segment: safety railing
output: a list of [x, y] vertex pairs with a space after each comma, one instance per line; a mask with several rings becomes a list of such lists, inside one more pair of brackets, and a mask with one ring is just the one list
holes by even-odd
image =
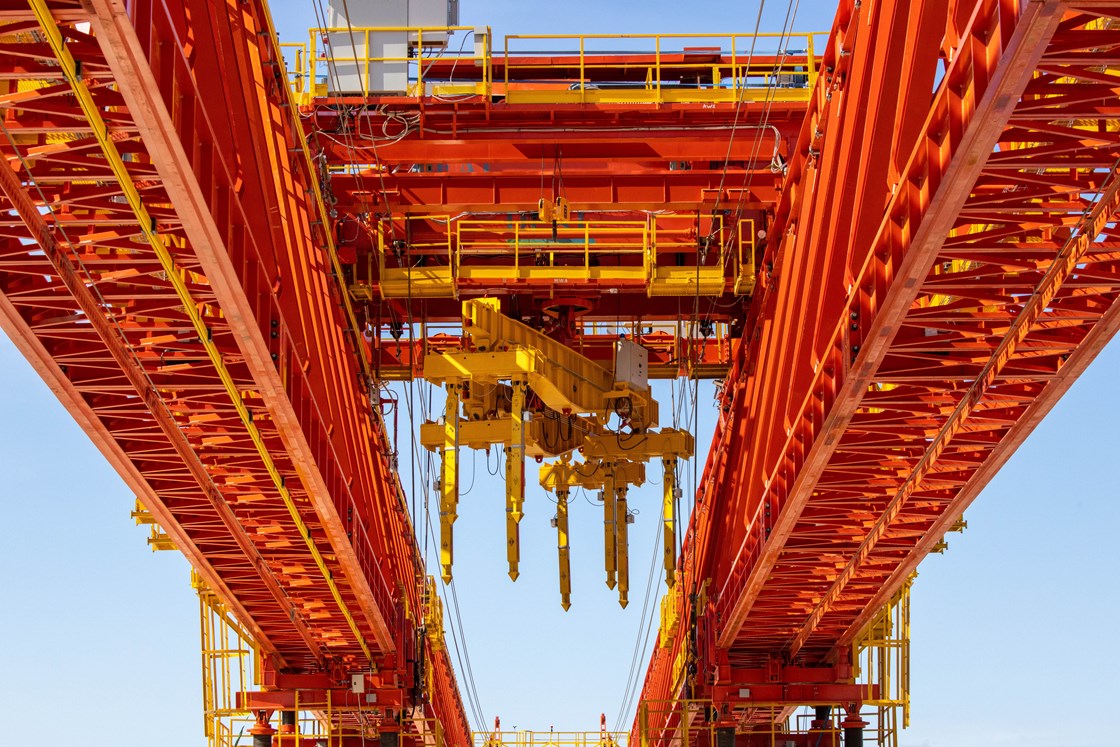
[[454, 265], [456, 276], [462, 277], [465, 264], [471, 264], [472, 260], [512, 259], [514, 276], [521, 277], [523, 266], [550, 267], [557, 273], [590, 280], [596, 268], [608, 265], [618, 268], [629, 266], [641, 268], [648, 246], [648, 227], [646, 221], [576, 221], [565, 223], [477, 220], [460, 220], [455, 223]]
[[308, 44], [283, 43], [289, 83], [304, 105], [314, 97], [387, 95], [444, 97], [481, 96], [499, 98], [511, 103], [666, 103], [806, 100], [817, 77], [819, 33], [769, 34], [632, 34], [510, 35], [504, 37], [501, 56], [493, 55], [490, 28], [454, 27], [335, 27], [310, 29]]
[[712, 700], [643, 701], [639, 702], [636, 721], [639, 744], [634, 747], [672, 747], [676, 745], [715, 744], [715, 722], [710, 717], [713, 710]]
[[[506, 100], [512, 103], [673, 103], [677, 102], [805, 99], [815, 83], [818, 63], [813, 33], [791, 34], [591, 34], [569, 35], [506, 35], [504, 42], [502, 64]], [[524, 47], [531, 42], [535, 49]], [[549, 51], [538, 51], [544, 45]]]
[[[296, 89], [297, 93], [309, 93], [314, 97], [389, 95], [424, 96], [490, 95], [492, 70], [490, 31], [462, 26], [448, 27], [346, 27], [314, 28], [309, 31], [309, 41], [302, 56], [303, 66], [293, 77], [306, 81], [306, 90]], [[457, 45], [455, 35], [461, 35]]]
[[524, 282], [554, 286], [609, 283], [645, 291], [651, 296], [719, 296], [729, 292], [747, 295], [754, 287], [755, 237], [753, 220], [740, 220], [732, 232], [721, 215], [653, 214], [642, 220], [549, 221], [531, 220], [458, 219], [448, 216], [401, 216], [381, 225], [378, 258], [378, 284], [383, 297], [454, 297], [463, 286], [489, 287]]
[[302, 100], [303, 96], [309, 92], [311, 85], [308, 79], [309, 72], [308, 63], [308, 47], [306, 43], [288, 42], [280, 43], [281, 51], [284, 60], [288, 85], [296, 95], [298, 100]]
[[913, 574], [867, 625], [853, 644], [852, 659], [856, 679], [866, 690], [864, 704], [882, 709], [900, 710], [904, 729], [909, 726], [910, 706], [910, 591], [914, 578]]
[[239, 621], [235, 619], [223, 601], [209, 588], [196, 571], [192, 570], [191, 583], [199, 598], [204, 727], [204, 734], [210, 747], [225, 747], [232, 744], [233, 724], [250, 716], [237, 702], [237, 694], [259, 684], [259, 652], [250, 634]]
[[508, 732], [472, 732], [472, 741], [475, 747], [627, 747], [629, 736], [626, 732], [596, 731], [538, 731], [520, 730]]

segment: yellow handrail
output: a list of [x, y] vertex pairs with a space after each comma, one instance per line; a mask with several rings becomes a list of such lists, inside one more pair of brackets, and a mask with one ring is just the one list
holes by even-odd
[[[686, 102], [731, 102], [756, 99], [807, 100], [817, 77], [816, 34], [563, 34], [505, 35], [500, 59], [493, 57], [490, 28], [454, 27], [334, 27], [310, 29], [307, 45], [285, 44], [296, 48], [296, 70], [288, 76], [297, 93], [307, 96], [389, 94], [415, 97], [457, 95], [493, 96], [494, 65], [502, 64], [504, 85], [499, 95], [511, 103]], [[370, 80], [371, 65], [398, 65], [404, 90], [378, 91]], [[520, 43], [552, 41], [571, 49], [571, 53], [512, 49]], [[623, 52], [611, 47], [621, 40], [637, 40], [644, 50]], [[446, 76], [433, 76], [433, 61], [453, 59]], [[460, 64], [481, 71], [466, 80], [453, 80]], [[646, 68], [640, 79], [629, 75], [611, 78], [609, 70], [636, 70]], [[699, 48], [684, 46], [688, 42], [713, 42], [711, 47]], [[450, 37], [463, 32], [463, 43], [456, 49]], [[391, 53], [384, 49], [391, 39], [400, 49]], [[468, 51], [463, 46], [471, 34], [476, 41]], [[689, 59], [702, 51], [704, 59]], [[356, 82], [344, 80], [357, 74]], [[371, 53], [380, 45], [382, 54]]]

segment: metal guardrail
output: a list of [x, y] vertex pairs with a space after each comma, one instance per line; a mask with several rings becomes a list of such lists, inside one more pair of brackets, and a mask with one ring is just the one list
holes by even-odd
[[413, 237], [407, 245], [389, 246], [383, 231], [379, 233], [378, 266], [381, 296], [456, 297], [459, 287], [479, 282], [547, 282], [575, 284], [623, 283], [636, 288], [646, 288], [650, 295], [718, 296], [730, 291], [738, 295], [749, 295], [755, 284], [756, 239], [753, 220], [741, 220], [732, 232], [720, 216], [704, 216], [699, 226], [694, 214], [654, 214], [643, 220], [612, 220], [551, 222], [472, 219], [456, 219], [449, 216], [405, 216], [398, 219], [399, 234]]
[[[795, 34], [609, 34], [535, 35], [506, 35], [502, 59], [506, 100], [512, 103], [625, 103], [638, 101], [654, 103], [723, 102], [763, 99], [805, 98], [816, 81], [817, 60], [813, 33]], [[548, 52], [510, 48], [528, 41], [562, 47]], [[625, 77], [610, 78], [610, 72], [625, 69]], [[527, 77], [531, 83], [519, 88], [517, 81]], [[767, 50], [769, 40], [779, 42]], [[621, 42], [631, 49], [618, 49]]]
[[[501, 98], [511, 103], [665, 103], [805, 100], [815, 84], [819, 62], [817, 33], [775, 34], [624, 34], [505, 35], [500, 56], [493, 54], [490, 28], [456, 27], [388, 27], [312, 28], [306, 43], [283, 43], [289, 83], [304, 104], [318, 97], [387, 95], [444, 97], [477, 96]], [[386, 89], [381, 73], [390, 69], [394, 84]], [[524, 48], [531, 41], [535, 46], [558, 47], [547, 51]]]

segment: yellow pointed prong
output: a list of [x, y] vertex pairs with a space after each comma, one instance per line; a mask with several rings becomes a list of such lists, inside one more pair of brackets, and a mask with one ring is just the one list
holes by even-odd
[[458, 461], [459, 389], [457, 384], [448, 384], [444, 423], [444, 441], [441, 452], [440, 507], [440, 556], [441, 576], [446, 584], [452, 579], [453, 552], [453, 526], [457, 516], [458, 490]]
[[616, 589], [616, 543], [617, 539], [616, 530], [617, 515], [616, 508], [615, 481], [612, 469], [608, 469], [604, 477], [603, 495], [604, 509], [604, 559], [606, 575], [606, 584], [609, 589]]
[[556, 519], [559, 572], [559, 581], [561, 597], [561, 606], [566, 612], [570, 607], [571, 582], [570, 575], [570, 553], [568, 531], [568, 490], [557, 490], [557, 512]]
[[508, 574], [512, 582], [519, 578], [519, 557], [520, 553], [519, 534], [519, 527], [518, 523], [507, 509], [506, 521], [507, 539], [507, 558], [509, 569]]
[[666, 456], [663, 460], [663, 557], [666, 585], [670, 588], [674, 587], [675, 579], [676, 554], [675, 523], [676, 469], [676, 456]]
[[617, 581], [620, 607], [625, 608], [628, 603], [629, 577], [628, 546], [628, 506], [627, 497], [628, 489], [625, 483], [621, 483], [616, 489], [615, 515], [616, 535], [616, 553]]

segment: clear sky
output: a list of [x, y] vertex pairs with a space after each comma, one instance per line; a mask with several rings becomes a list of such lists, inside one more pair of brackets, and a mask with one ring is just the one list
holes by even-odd
[[[1115, 672], [1120, 656], [1115, 528], [1120, 525], [1120, 503], [1117, 499], [1120, 343], [1111, 345], [967, 512], [968, 531], [949, 537], [949, 551], [924, 562], [913, 594], [913, 727], [901, 738], [905, 747], [1043, 747], [1116, 745], [1106, 722], [1120, 698]], [[0, 461], [7, 486], [2, 495], [6, 530], [0, 543], [0, 693], [13, 737], [34, 731], [35, 738], [78, 735], [87, 747], [202, 744], [197, 607], [186, 564], [176, 552], [151, 553], [145, 545], [146, 529], [133, 526], [128, 515], [134, 498], [14, 348], [0, 335]], [[558, 605], [553, 508], [541, 490], [530, 488], [522, 530], [522, 577], [515, 585], [505, 576], [502, 486], [487, 475], [485, 459], [467, 456], [461, 477], [475, 486], [463, 498], [457, 532], [457, 594], [478, 694], [487, 719], [500, 714], [506, 728], [596, 729], [600, 711], [613, 723], [619, 710], [641, 618], [643, 593], [656, 534], [658, 485], [633, 493], [630, 504], [641, 511], [633, 528], [631, 606], [623, 612], [601, 580], [601, 515], [581, 497], [572, 500], [573, 608], [565, 615]], [[463, 24], [491, 24], [497, 33], [751, 31], [759, 8], [755, 3], [690, 2], [596, 3], [571, 0], [563, 3], [463, 0]], [[286, 38], [301, 39], [311, 16], [309, 0], [276, 2], [276, 15]], [[800, 4], [797, 29], [828, 30], [832, 9], [807, 1]], [[702, 443], [708, 443], [712, 425], [711, 389], [703, 387], [699, 405]], [[769, 4], [762, 28], [780, 29], [787, 4]], [[410, 483], [410, 462], [402, 456], [405, 485]]]

